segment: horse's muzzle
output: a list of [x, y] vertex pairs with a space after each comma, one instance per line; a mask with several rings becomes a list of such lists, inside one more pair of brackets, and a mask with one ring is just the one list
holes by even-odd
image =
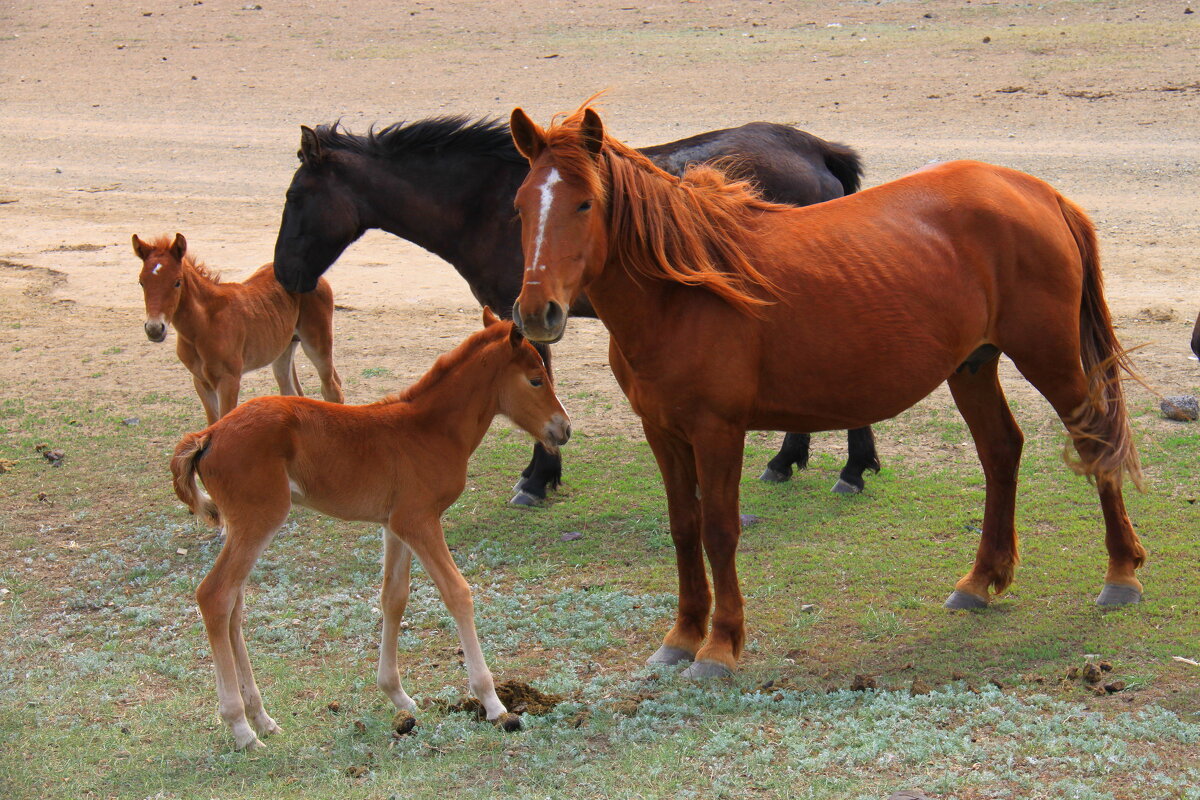
[[571, 435], [571, 428], [570, 421], [565, 415], [555, 414], [545, 426], [542, 445], [550, 452], [556, 452], [557, 448], [567, 443]]
[[526, 315], [522, 313], [519, 302], [513, 304], [512, 317], [514, 322], [526, 339], [541, 344], [554, 344], [561, 340], [564, 334], [568, 316], [562, 305], [556, 301], [551, 300], [546, 302], [541, 311]]
[[144, 330], [148, 339], [153, 342], [160, 343], [166, 339], [167, 333], [167, 327], [165, 323], [157, 320], [148, 320], [144, 325]]

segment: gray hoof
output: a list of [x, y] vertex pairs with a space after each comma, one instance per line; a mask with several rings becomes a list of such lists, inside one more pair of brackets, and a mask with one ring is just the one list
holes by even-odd
[[530, 493], [523, 491], [519, 491], [510, 499], [509, 504], [513, 506], [526, 507], [535, 507], [539, 504], [539, 500]]
[[683, 677], [691, 679], [700, 679], [704, 680], [718, 678], [728, 677], [733, 674], [731, 670], [725, 666], [716, 662], [702, 661], [697, 661], [681, 673]]
[[947, 599], [944, 604], [945, 608], [949, 609], [966, 610], [987, 608], [988, 604], [985, 599], [971, 593], [955, 590]]
[[839, 479], [832, 489], [832, 493], [845, 494], [856, 494], [862, 492], [861, 488], [849, 483], [842, 479]]
[[760, 481], [775, 483], [779, 483], [786, 482], [790, 479], [790, 475], [778, 471], [768, 466], [759, 477]]
[[1098, 606], [1121, 606], [1135, 604], [1142, 601], [1142, 593], [1133, 587], [1123, 585], [1106, 583], [1096, 601]]
[[654, 664], [673, 665], [684, 662], [689, 662], [693, 660], [694, 654], [680, 648], [663, 645], [647, 660], [647, 664]]

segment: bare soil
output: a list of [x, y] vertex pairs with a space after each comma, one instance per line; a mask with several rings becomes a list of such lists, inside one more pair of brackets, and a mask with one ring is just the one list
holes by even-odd
[[[1200, 369], [1188, 356], [1187, 339], [1200, 299], [1194, 260], [1200, 237], [1200, 14], [1187, 14], [1183, 3], [1081, 2], [907, 2], [821, 4], [710, 2], [404, 2], [304, 3], [280, 0], [187, 0], [96, 3], [22, 0], [0, 9], [0, 288], [0, 381], [10, 389], [52, 384], [58, 394], [112, 399], [136, 390], [189, 391], [189, 381], [170, 348], [146, 342], [130, 234], [185, 233], [195, 253], [236, 280], [270, 259], [286, 186], [294, 169], [299, 125], [341, 121], [353, 130], [445, 113], [504, 116], [518, 104], [542, 122], [604, 88], [605, 117], [613, 132], [633, 144], [648, 144], [757, 119], [787, 122], [856, 147], [866, 159], [866, 186], [893, 179], [932, 160], [971, 156], [1038, 174], [1091, 211], [1101, 236], [1110, 303], [1126, 345], [1145, 345], [1135, 360], [1154, 386], [1168, 395], [1195, 391]], [[387, 234], [371, 232], [348, 250], [329, 274], [338, 298], [338, 358], [353, 402], [365, 402], [422, 374], [434, 357], [480, 323], [476, 305], [457, 273], [433, 256]], [[641, 434], [607, 369], [606, 333], [597, 321], [577, 320], [557, 350], [563, 397], [600, 396], [573, 409], [581, 432]], [[247, 380], [252, 394], [273, 391], [269, 371]], [[1020, 379], [1007, 382], [1015, 396], [1032, 392]], [[949, 403], [943, 391], [927, 402]]]

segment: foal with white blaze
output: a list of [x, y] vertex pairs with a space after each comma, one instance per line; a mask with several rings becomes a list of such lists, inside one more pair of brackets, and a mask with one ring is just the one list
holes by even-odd
[[[439, 518], [465, 488], [468, 460], [497, 414], [504, 414], [553, 452], [570, 437], [569, 419], [554, 392], [541, 357], [509, 321], [502, 322], [485, 307], [483, 329], [440, 358], [418, 384], [367, 406], [343, 406], [297, 397], [261, 397], [249, 401], [203, 431], [183, 437], [171, 463], [176, 494], [195, 513], [224, 526], [226, 543], [196, 594], [212, 649], [221, 717], [230, 725], [238, 748], [261, 746], [258, 736], [280, 731], [265, 709], [254, 679], [242, 631], [245, 584], [251, 569], [295, 503], [344, 519], [378, 522], [383, 526], [384, 561], [381, 603], [384, 615], [377, 683], [399, 710], [413, 710], [416, 704], [403, 689], [397, 664], [398, 629], [409, 595], [411, 557], [415, 555], [432, 578], [457, 625], [471, 690], [483, 705], [488, 719], [511, 731], [520, 724], [498, 698], [476, 634], [470, 588], [458, 570], [445, 543]], [[208, 494], [196, 483], [198, 475]]]
[[143, 264], [139, 279], [144, 295], [146, 314], [144, 330], [150, 341], [164, 342], [169, 324], [177, 329], [177, 356], [190, 372], [210, 425], [237, 405], [242, 374], [271, 365], [282, 395], [302, 395], [293, 357], [298, 343], [319, 372], [324, 400], [340, 403], [344, 400], [339, 377], [333, 363], [333, 295], [330, 285], [322, 278], [313, 292], [302, 294], [289, 292], [273, 278], [273, 263], [265, 264], [242, 283], [224, 283], [187, 253], [187, 241], [178, 232], [173, 240], [163, 235], [150, 244], [132, 235], [133, 250]]

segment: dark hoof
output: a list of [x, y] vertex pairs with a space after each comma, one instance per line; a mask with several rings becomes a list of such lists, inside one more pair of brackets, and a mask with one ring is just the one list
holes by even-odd
[[691, 679], [698, 679], [703, 680], [728, 677], [732, 676], [733, 672], [729, 668], [722, 664], [716, 662], [704, 661], [697, 661], [681, 673], [683, 677]]
[[948, 609], [965, 610], [980, 609], [987, 608], [988, 604], [987, 600], [972, 593], [954, 590], [944, 603], [944, 607]]
[[518, 491], [509, 502], [510, 505], [522, 507], [537, 507], [541, 501], [533, 495], [525, 491]]
[[775, 483], [787, 482], [790, 478], [790, 474], [780, 472], [768, 466], [759, 477], [760, 481]]
[[1096, 601], [1097, 605], [1107, 607], [1124, 606], [1138, 603], [1142, 601], [1142, 592], [1130, 586], [1106, 583]]
[[503, 731], [510, 732], [518, 731], [522, 729], [522, 722], [520, 716], [514, 713], [506, 712], [498, 717], [493, 723]]
[[840, 478], [835, 484], [831, 491], [834, 493], [843, 494], [856, 494], [862, 492], [862, 487], [856, 486]]
[[663, 645], [647, 660], [647, 664], [652, 664], [673, 665], [684, 662], [690, 662], [694, 659], [694, 654], [680, 648]]

